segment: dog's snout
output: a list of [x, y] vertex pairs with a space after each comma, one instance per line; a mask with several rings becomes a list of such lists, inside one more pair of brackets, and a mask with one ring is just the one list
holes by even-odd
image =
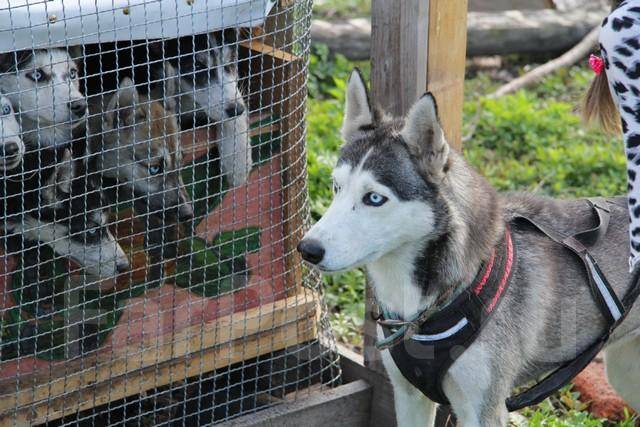
[[194, 214], [193, 209], [191, 205], [191, 203], [187, 202], [181, 204], [178, 210], [178, 217], [179, 221], [187, 221], [193, 219]]
[[229, 118], [231, 118], [236, 117], [241, 115], [245, 112], [245, 108], [243, 104], [238, 102], [233, 102], [235, 103], [229, 103], [224, 107], [225, 115]]
[[17, 155], [20, 151], [20, 145], [16, 142], [7, 142], [5, 143], [0, 145], [0, 156], [5, 157], [12, 157]]
[[321, 262], [324, 256], [325, 251], [321, 244], [317, 241], [312, 239], [304, 239], [298, 244], [297, 249], [303, 259], [308, 262], [313, 264], [317, 264]]
[[86, 113], [87, 108], [87, 104], [85, 100], [84, 99], [80, 99], [78, 100], [70, 101], [69, 104], [69, 108], [73, 115], [80, 118], [83, 117]]
[[128, 260], [124, 259], [120, 260], [119, 259], [116, 263], [116, 268], [118, 273], [123, 273], [129, 270], [129, 264]]

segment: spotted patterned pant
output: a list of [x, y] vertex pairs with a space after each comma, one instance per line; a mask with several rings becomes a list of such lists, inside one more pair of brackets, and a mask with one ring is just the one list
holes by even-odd
[[629, 233], [631, 248], [630, 269], [640, 260], [640, 79], [640, 0], [628, 0], [623, 2], [603, 21], [600, 33], [600, 50], [605, 63], [605, 69], [611, 92], [620, 112], [624, 143], [627, 160], [629, 216]]

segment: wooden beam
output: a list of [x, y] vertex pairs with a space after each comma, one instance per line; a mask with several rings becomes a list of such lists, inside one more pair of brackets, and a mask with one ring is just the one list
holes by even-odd
[[247, 415], [219, 425], [223, 427], [262, 427], [273, 426], [296, 427], [302, 425], [306, 427], [322, 427], [339, 425], [345, 427], [358, 427], [368, 425], [370, 406], [372, 402], [371, 388], [363, 379], [331, 389], [312, 393], [306, 398], [277, 405], [253, 414]]
[[317, 336], [316, 324], [319, 316], [317, 295], [310, 290], [302, 288], [297, 295], [242, 312], [232, 314], [202, 325], [197, 325], [142, 344], [127, 346], [106, 356], [101, 360], [99, 356], [94, 364], [74, 373], [65, 372], [49, 373], [49, 380], [31, 385], [28, 380], [20, 381], [20, 389], [6, 387], [0, 397], [0, 426], [9, 425], [18, 420], [37, 424], [116, 400], [195, 375], [214, 370], [237, 362], [313, 339]]
[[467, 33], [467, 0], [430, 0], [429, 5], [429, 25], [428, 44], [427, 89], [434, 94], [438, 104], [439, 115], [448, 141], [452, 146], [459, 149], [461, 142], [462, 112], [464, 93], [464, 81]]
[[[395, 116], [404, 115], [419, 96], [427, 90], [433, 92], [438, 102], [439, 114], [449, 143], [456, 148], [460, 148], [461, 137], [465, 58], [467, 0], [407, 0], [400, 2], [393, 0], [372, 0], [372, 11], [371, 87], [373, 102]], [[364, 343], [364, 359], [366, 367], [383, 372], [379, 353], [374, 346], [376, 338], [376, 325], [372, 318], [373, 291], [367, 285], [365, 308]]]
[[371, 87], [373, 100], [388, 112], [396, 116], [405, 114], [416, 99], [426, 89], [429, 22], [429, 4], [443, 0], [404, 0], [400, 3], [396, 0], [373, 0], [371, 15], [372, 34], [371, 47]]

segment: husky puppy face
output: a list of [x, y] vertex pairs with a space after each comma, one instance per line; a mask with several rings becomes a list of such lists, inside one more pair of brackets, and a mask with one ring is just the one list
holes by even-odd
[[6, 232], [27, 241], [38, 241], [51, 247], [57, 255], [70, 258], [82, 266], [87, 274], [99, 279], [107, 279], [127, 270], [129, 265], [126, 255], [108, 228], [108, 212], [100, 190], [87, 175], [76, 176], [76, 167], [69, 151], [65, 149], [62, 159], [55, 167], [55, 171], [40, 190], [40, 199], [41, 205], [36, 212], [25, 212], [9, 221]]
[[[430, 95], [426, 95], [415, 104], [405, 120], [387, 120], [371, 109], [365, 85], [358, 72], [352, 74], [348, 84], [345, 113], [342, 135], [345, 142], [333, 174], [335, 196], [325, 215], [307, 233], [298, 248], [305, 260], [328, 272], [340, 271], [370, 264], [384, 257], [411, 247], [413, 253], [418, 253], [427, 242], [437, 240], [444, 230], [448, 214], [437, 184], [441, 180], [447, 168], [448, 146], [438, 122], [435, 101]], [[406, 261], [411, 264], [414, 258], [407, 256]]]
[[77, 65], [66, 51], [61, 49], [50, 49], [0, 55], [0, 88], [10, 100], [14, 108], [18, 110], [24, 139], [30, 148], [48, 147], [66, 143], [70, 140], [72, 129], [82, 123], [87, 111], [87, 104], [79, 89]]
[[193, 210], [180, 173], [181, 161], [181, 148], [179, 142], [179, 130], [175, 114], [171, 111], [165, 109], [161, 103], [139, 95], [131, 80], [126, 77], [102, 114], [102, 133], [92, 144], [92, 152], [97, 156], [98, 162], [97, 169], [102, 171], [104, 177], [111, 178], [135, 197], [136, 210], [151, 214], [166, 215], [173, 219], [188, 220], [193, 216]]
[[20, 163], [25, 152], [25, 146], [21, 137], [20, 127], [10, 101], [7, 97], [0, 93], [0, 172], [6, 172], [16, 168]]
[[207, 36], [186, 37], [180, 40], [178, 63], [173, 65], [178, 68], [180, 76], [178, 83], [180, 95], [179, 110], [181, 121], [188, 122], [195, 116], [204, 113], [207, 117], [210, 123], [217, 123], [243, 115], [247, 109], [238, 86], [238, 76], [235, 64], [236, 60], [233, 48], [228, 44], [236, 42], [235, 32], [225, 31], [221, 41], [217, 35], [211, 34]]

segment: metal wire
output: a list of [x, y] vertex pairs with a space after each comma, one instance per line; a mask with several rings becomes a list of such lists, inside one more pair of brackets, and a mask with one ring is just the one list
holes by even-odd
[[227, 420], [306, 395], [316, 388], [339, 383], [340, 371], [318, 276], [303, 268], [294, 247], [308, 223], [305, 158], [305, 108], [311, 0], [113, 0], [109, 1], [9, 0], [0, 6], [0, 425], [204, 425]]

